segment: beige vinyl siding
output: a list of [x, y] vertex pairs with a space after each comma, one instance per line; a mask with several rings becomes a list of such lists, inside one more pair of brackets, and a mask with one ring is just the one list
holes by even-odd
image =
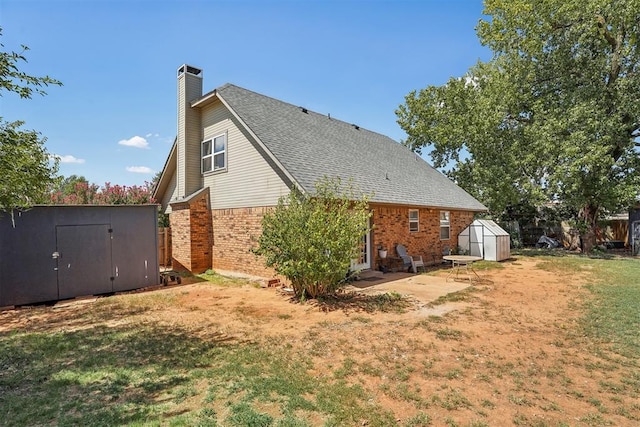
[[210, 187], [211, 205], [212, 209], [222, 209], [248, 207], [270, 206], [275, 205], [281, 196], [288, 194], [289, 190], [286, 185], [240, 130], [236, 121], [232, 115], [220, 101], [203, 108], [202, 121], [204, 131], [203, 140], [225, 133], [227, 137], [227, 146], [226, 171], [208, 173], [204, 175], [204, 186]]
[[178, 88], [178, 124], [177, 149], [178, 157], [177, 161], [178, 179], [178, 197], [185, 197], [202, 188], [202, 181], [200, 171], [200, 144], [202, 135], [199, 109], [190, 108], [190, 102], [202, 95], [202, 79], [189, 74], [185, 74], [179, 77]]
[[[187, 196], [202, 188], [202, 183], [200, 162], [201, 156], [201, 141], [202, 135], [199, 109], [193, 109], [189, 106], [187, 110], [185, 127], [186, 131], [186, 179], [185, 188]], [[202, 88], [202, 81], [200, 78], [192, 77], [187, 80], [187, 94], [192, 94], [193, 98], [189, 99], [189, 101], [201, 96]]]
[[158, 201], [164, 207], [164, 213], [169, 214], [172, 210], [169, 204], [172, 200], [177, 200], [177, 184], [176, 171], [174, 170], [170, 177], [169, 182], [166, 189], [164, 194], [162, 200]]
[[177, 163], [176, 167], [178, 178], [177, 192], [179, 197], [185, 197], [185, 183], [184, 179], [185, 167], [185, 151], [184, 147], [185, 133], [185, 109], [188, 108], [185, 98], [185, 75], [179, 77], [178, 84], [178, 91], [177, 98], [178, 96], [177, 117]]

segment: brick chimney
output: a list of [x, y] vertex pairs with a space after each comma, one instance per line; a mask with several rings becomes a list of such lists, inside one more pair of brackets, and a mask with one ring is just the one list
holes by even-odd
[[178, 68], [177, 74], [177, 191], [178, 198], [183, 198], [193, 193], [201, 188], [201, 146], [201, 129], [200, 110], [190, 108], [190, 103], [202, 96], [202, 70], [192, 66], [184, 64]]

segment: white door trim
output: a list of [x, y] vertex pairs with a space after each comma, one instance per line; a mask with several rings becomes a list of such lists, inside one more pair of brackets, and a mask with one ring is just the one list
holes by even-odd
[[361, 248], [360, 257], [351, 261], [351, 270], [355, 271], [360, 270], [358, 271], [369, 269], [371, 268], [371, 232], [369, 232], [363, 236], [363, 244]]

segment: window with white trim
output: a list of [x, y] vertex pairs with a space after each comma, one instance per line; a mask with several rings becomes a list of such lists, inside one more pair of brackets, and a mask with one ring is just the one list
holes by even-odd
[[202, 173], [206, 173], [208, 172], [222, 170], [226, 168], [226, 134], [223, 134], [202, 142]]
[[450, 238], [450, 215], [449, 211], [440, 211], [440, 239], [443, 240], [449, 240]]
[[409, 209], [409, 231], [412, 232], [418, 232], [419, 230], [419, 210], [415, 209]]

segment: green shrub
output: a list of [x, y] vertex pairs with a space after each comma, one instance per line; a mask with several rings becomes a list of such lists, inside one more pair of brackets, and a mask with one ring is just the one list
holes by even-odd
[[275, 209], [264, 216], [262, 223], [262, 234], [258, 240], [258, 247], [253, 249], [254, 254], [262, 256], [267, 266], [274, 268], [276, 272], [290, 280], [296, 296], [302, 299], [311, 298], [331, 294], [345, 284], [352, 260], [358, 257], [363, 236], [370, 231], [369, 224], [370, 211], [367, 206], [367, 197], [363, 195], [356, 197], [356, 192], [351, 183], [343, 186], [339, 179], [325, 178], [316, 183], [314, 195], [295, 188], [287, 196], [280, 199]]

